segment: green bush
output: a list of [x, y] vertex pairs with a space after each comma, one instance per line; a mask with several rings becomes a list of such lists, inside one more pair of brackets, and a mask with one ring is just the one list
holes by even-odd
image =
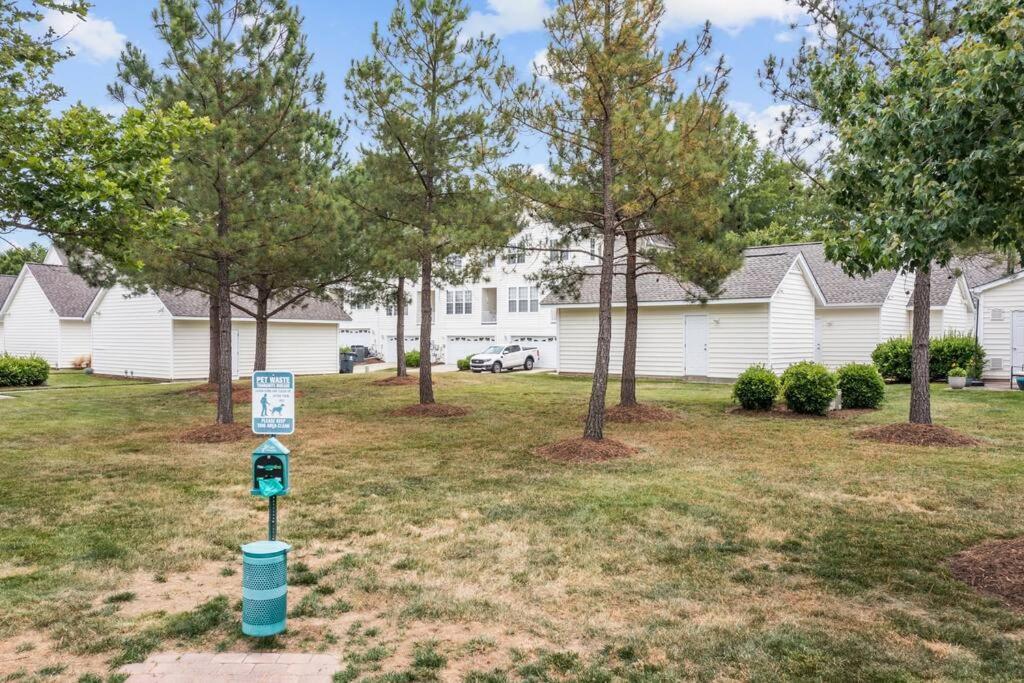
[[420, 351], [410, 351], [405, 354], [405, 362], [407, 367], [418, 368], [420, 365]]
[[968, 372], [962, 368], [955, 365], [950, 368], [948, 373], [948, 377], [968, 377]]
[[837, 384], [842, 397], [842, 408], [878, 408], [884, 398], [885, 390], [884, 380], [878, 371], [873, 365], [863, 364], [850, 364], [840, 368], [836, 373]]
[[[985, 351], [972, 335], [954, 333], [930, 341], [930, 376], [932, 380], [945, 380], [949, 375], [950, 369], [955, 366], [968, 371], [976, 372], [984, 367]], [[980, 372], [974, 376], [980, 378]]]
[[884, 379], [900, 383], [911, 382], [911, 340], [907, 338], [893, 338], [879, 344], [872, 353], [871, 357], [874, 364]]
[[825, 415], [830, 405], [837, 395], [836, 379], [823, 365], [804, 360], [791, 366], [782, 374], [782, 391], [789, 409], [797, 413], [821, 415]]
[[3, 353], [0, 357], [0, 386], [37, 386], [45, 383], [48, 378], [50, 368], [47, 361], [37, 356], [18, 357]]
[[762, 365], [754, 365], [745, 370], [738, 378], [733, 388], [733, 397], [745, 410], [770, 410], [773, 406], [781, 388], [780, 380], [775, 374]]
[[471, 355], [457, 360], [457, 366], [460, 371], [465, 371], [470, 369], [470, 360], [472, 357], [472, 353]]

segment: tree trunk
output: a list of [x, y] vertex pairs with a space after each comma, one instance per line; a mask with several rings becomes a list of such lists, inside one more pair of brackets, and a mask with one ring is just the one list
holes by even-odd
[[435, 403], [432, 380], [431, 363], [432, 291], [432, 256], [428, 254], [421, 259], [421, 301], [420, 342], [419, 395], [421, 404], [431, 404]]
[[625, 231], [625, 242], [627, 250], [625, 280], [626, 309], [620, 395], [620, 406], [628, 407], [637, 405], [636, 390], [636, 359], [638, 327], [637, 264], [637, 235], [634, 227]]
[[220, 257], [217, 263], [217, 291], [219, 314], [219, 327], [218, 331], [219, 341], [217, 422], [221, 424], [233, 424], [232, 383], [232, 315], [230, 287], [230, 264], [226, 258]]
[[209, 302], [209, 366], [208, 383], [214, 385], [218, 382], [219, 374], [219, 303], [217, 297], [210, 297]]
[[256, 327], [255, 332], [255, 348], [254, 371], [263, 371], [267, 369], [267, 349], [269, 316], [268, 315], [268, 308], [269, 292], [258, 291], [257, 294], [255, 323]]
[[913, 293], [912, 352], [912, 366], [910, 411], [909, 422], [916, 424], [932, 424], [930, 404], [930, 363], [929, 352], [930, 330], [930, 294], [931, 288], [930, 269], [924, 268], [917, 271]]
[[610, 117], [606, 117], [603, 124], [602, 162], [603, 248], [599, 290], [599, 323], [594, 375], [583, 437], [592, 440], [602, 440], [605, 411], [605, 403], [609, 370], [612, 320], [611, 309], [613, 274], [615, 251], [616, 214], [612, 194], [614, 175], [612, 152], [612, 133]]
[[406, 297], [405, 292], [405, 277], [399, 277], [395, 300], [396, 310], [396, 344], [397, 366], [397, 377], [407, 377], [407, 369], [405, 355], [405, 301]]

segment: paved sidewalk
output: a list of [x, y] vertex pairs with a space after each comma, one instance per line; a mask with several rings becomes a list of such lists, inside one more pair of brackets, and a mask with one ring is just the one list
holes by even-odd
[[153, 654], [144, 663], [130, 664], [121, 668], [119, 672], [128, 674], [130, 683], [182, 683], [196, 681], [207, 683], [219, 682], [330, 683], [333, 679], [333, 674], [341, 670], [338, 657], [333, 655], [298, 653], [248, 653], [244, 652], [204, 653], [168, 653]]

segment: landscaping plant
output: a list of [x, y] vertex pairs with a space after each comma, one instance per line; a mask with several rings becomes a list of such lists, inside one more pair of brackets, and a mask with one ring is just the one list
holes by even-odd
[[471, 355], [457, 360], [457, 366], [460, 371], [465, 371], [470, 369], [470, 360], [473, 356]]
[[19, 357], [4, 353], [0, 358], [0, 386], [37, 386], [45, 383], [49, 375], [49, 362], [37, 356]]
[[984, 368], [985, 351], [973, 336], [960, 333], [953, 333], [930, 341], [930, 373], [932, 381], [945, 379], [949, 376], [951, 368], [958, 367], [966, 372], [966, 368]]
[[417, 368], [420, 367], [420, 362], [421, 356], [419, 351], [411, 351], [406, 353], [404, 357], [405, 361], [407, 367]]
[[762, 365], [753, 365], [747, 369], [739, 376], [733, 388], [733, 398], [746, 410], [770, 410], [773, 406], [776, 399], [781, 389], [781, 383], [779, 379], [773, 372]]
[[878, 345], [871, 354], [872, 361], [884, 379], [899, 383], [908, 383], [911, 378], [911, 342], [909, 338], [892, 338]]
[[837, 385], [835, 377], [823, 365], [804, 360], [791, 366], [782, 374], [782, 391], [789, 409], [798, 413], [818, 415], [825, 415], [837, 394]]
[[837, 386], [842, 395], [842, 408], [862, 408], [877, 409], [883, 400], [885, 393], [885, 386], [883, 378], [875, 366], [867, 364], [858, 364], [854, 363], [842, 367], [836, 372]]
[[948, 377], [967, 377], [968, 374], [966, 370], [955, 365], [951, 367], [948, 373]]

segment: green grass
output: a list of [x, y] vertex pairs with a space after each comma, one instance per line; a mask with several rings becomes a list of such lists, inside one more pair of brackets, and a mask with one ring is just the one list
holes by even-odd
[[7, 393], [29, 391], [38, 391], [52, 389], [86, 389], [95, 387], [100, 388], [149, 384], [154, 382], [151, 380], [133, 379], [115, 376], [103, 376], [92, 374], [87, 374], [82, 370], [69, 369], [65, 370], [51, 370], [46, 383], [36, 387], [0, 387], [0, 391]]
[[[856, 680], [1013, 679], [1024, 677], [1024, 619], [956, 582], [945, 568], [946, 557], [983, 539], [1024, 534], [1024, 394], [933, 390], [936, 421], [984, 439], [982, 447], [950, 450], [886, 446], [853, 438], [858, 428], [904, 419], [908, 389], [890, 386], [883, 410], [843, 420], [795, 420], [728, 415], [729, 386], [643, 381], [640, 396], [681, 413], [674, 423], [608, 426], [608, 434], [639, 449], [633, 459], [592, 465], [559, 465], [532, 455], [538, 446], [579, 433], [590, 384], [585, 380], [536, 375], [437, 376], [438, 400], [472, 407], [471, 416], [451, 420], [389, 419], [387, 411], [415, 400], [416, 387], [376, 387], [363, 375], [299, 379], [298, 432], [284, 440], [292, 450], [292, 493], [281, 501], [281, 537], [293, 544], [289, 631], [263, 648], [337, 652], [346, 656], [343, 680], [430, 680], [457, 666], [472, 681], [747, 679], [826, 679], [842, 674]], [[96, 391], [36, 391], [4, 403], [0, 435], [8, 446], [0, 476], [0, 642], [47, 644], [25, 651], [29, 673], [76, 661], [134, 662], [156, 649], [241, 648], [238, 576], [223, 570], [238, 565], [238, 546], [265, 534], [266, 502], [249, 495], [248, 453], [259, 440], [217, 445], [177, 444], [175, 434], [211, 419], [212, 405], [174, 385], [129, 385]]]

